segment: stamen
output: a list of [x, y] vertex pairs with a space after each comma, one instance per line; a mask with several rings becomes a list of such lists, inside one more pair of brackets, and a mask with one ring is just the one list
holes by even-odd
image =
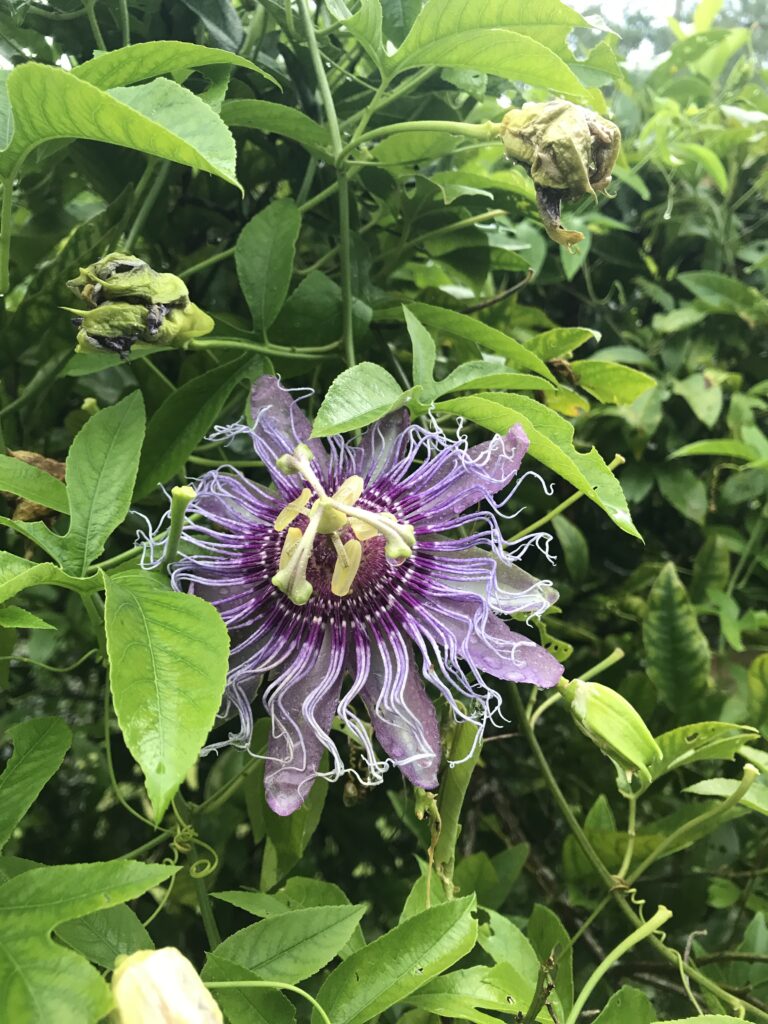
[[371, 526], [386, 539], [385, 552], [388, 558], [396, 560], [410, 557], [416, 542], [413, 528], [407, 523], [401, 523], [386, 517], [385, 513], [373, 513], [351, 506], [339, 502], [337, 507], [351, 517]]
[[290, 527], [287, 532], [280, 557], [279, 566], [280, 570], [285, 569], [289, 563], [291, 558], [295, 551], [297, 545], [300, 541], [303, 535], [302, 530], [297, 527]]
[[331, 584], [331, 590], [334, 595], [341, 597], [347, 596], [355, 579], [361, 562], [362, 552], [362, 545], [357, 539], [350, 539], [343, 546], [343, 551], [339, 554], [334, 569]]
[[355, 505], [358, 500], [361, 496], [364, 488], [364, 479], [360, 476], [354, 475], [345, 479], [331, 497], [336, 501], [350, 505]]
[[308, 488], [304, 488], [298, 498], [287, 504], [278, 515], [274, 522], [274, 529], [279, 532], [283, 530], [287, 527], [301, 514], [307, 512], [307, 507], [309, 500], [312, 496], [312, 491]]

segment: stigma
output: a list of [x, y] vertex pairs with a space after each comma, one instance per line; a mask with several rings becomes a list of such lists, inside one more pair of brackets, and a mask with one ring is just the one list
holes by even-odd
[[[307, 485], [295, 499], [285, 505], [274, 521], [274, 529], [278, 532], [286, 531], [277, 572], [271, 579], [272, 584], [298, 606], [305, 605], [312, 596], [314, 587], [307, 577], [307, 571], [316, 543], [331, 544], [336, 555], [330, 582], [331, 593], [341, 599], [350, 593], [362, 562], [365, 543], [378, 536], [383, 537], [385, 556], [392, 561], [400, 562], [412, 556], [415, 545], [414, 529], [406, 522], [401, 522], [389, 512], [376, 512], [358, 507], [357, 503], [363, 494], [364, 479], [356, 474], [347, 478], [329, 495], [311, 467], [312, 453], [308, 446], [301, 444], [292, 453], [286, 453], [277, 460], [278, 468], [285, 473], [300, 475]], [[304, 527], [294, 525], [299, 518]]]

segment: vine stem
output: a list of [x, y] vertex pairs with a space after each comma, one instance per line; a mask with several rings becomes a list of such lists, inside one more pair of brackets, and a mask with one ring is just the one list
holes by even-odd
[[620, 943], [610, 951], [589, 977], [580, 992], [564, 1024], [576, 1024], [583, 1009], [589, 997], [599, 982], [612, 965], [637, 944], [650, 936], [672, 917], [672, 913], [668, 908], [660, 906], [652, 918], [636, 929]]
[[[515, 686], [511, 691], [512, 700], [516, 708], [522, 731], [529, 745], [546, 784], [562, 815], [586, 857], [612, 897], [635, 929], [644, 925], [643, 920], [633, 908], [627, 898], [616, 886], [616, 881], [600, 858], [574, 814], [553, 773], [545, 755], [531, 727], [521, 697]], [[679, 952], [671, 948], [652, 934], [646, 938], [660, 956], [680, 969], [700, 986], [713, 994], [723, 1002], [740, 1012], [748, 1010], [760, 1024], [768, 1024], [768, 1014], [753, 1004], [734, 996], [689, 963], [684, 962]]]
[[85, 0], [84, 6], [94, 39], [97, 47], [102, 50], [106, 50], [106, 44], [95, 14], [95, 4], [96, 0]]
[[340, 283], [342, 295], [343, 325], [343, 340], [347, 362], [350, 367], [356, 365], [353, 324], [352, 266], [349, 188], [346, 170], [343, 165], [344, 147], [332, 94], [316, 38], [308, 0], [298, 0], [305, 34], [325, 111], [332, 144], [332, 150], [337, 173], [339, 220]]
[[490, 141], [500, 135], [502, 124], [489, 121], [478, 124], [470, 124], [458, 121], [440, 120], [409, 121], [407, 122], [397, 122], [372, 129], [357, 136], [339, 154], [342, 159], [363, 143], [383, 137], [401, 133], [430, 131], [441, 132], [454, 135], [461, 135], [484, 141]]
[[142, 179], [151, 179], [151, 184], [143, 200], [129, 231], [126, 236], [125, 243], [126, 249], [130, 251], [135, 243], [151, 210], [155, 204], [164, 185], [170, 169], [170, 161], [164, 161], [157, 169], [157, 158], [150, 158], [145, 169]]
[[119, 11], [121, 31], [122, 46], [126, 46], [130, 45], [130, 20], [128, 6], [128, 0], [119, 0]]
[[289, 991], [304, 998], [316, 1009], [324, 1024], [332, 1024], [331, 1020], [319, 1002], [307, 992], [297, 986], [288, 983], [267, 981], [232, 981], [210, 982], [203, 982], [209, 990], [245, 988], [253, 988], [270, 989], [282, 991]]
[[[510, 541], [515, 541], [531, 533], [550, 522], [553, 518], [575, 503], [585, 496], [583, 492], [577, 491], [551, 510], [545, 515], [509, 538]], [[625, 458], [618, 453], [609, 464], [607, 468], [612, 471], [625, 463]]]
[[0, 207], [0, 295], [6, 295], [10, 286], [9, 271], [12, 209], [13, 199], [13, 176], [9, 176], [2, 179], [2, 203]]
[[636, 834], [637, 797], [630, 795], [628, 801], [627, 843], [621, 865], [618, 872], [619, 877], [624, 878], [630, 868], [635, 846]]

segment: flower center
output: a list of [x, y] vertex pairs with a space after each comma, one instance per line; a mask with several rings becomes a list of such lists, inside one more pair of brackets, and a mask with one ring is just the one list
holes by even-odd
[[[301, 475], [307, 484], [299, 496], [284, 507], [275, 520], [274, 529], [279, 532], [287, 530], [278, 569], [270, 582], [296, 605], [305, 605], [312, 597], [313, 587], [307, 578], [307, 570], [318, 536], [327, 536], [337, 554], [331, 580], [331, 592], [339, 598], [349, 594], [361, 564], [364, 542], [378, 536], [384, 537], [386, 557], [397, 562], [410, 557], [416, 544], [413, 528], [406, 522], [399, 522], [391, 513], [371, 511], [357, 507], [357, 503], [363, 492], [364, 482], [362, 477], [355, 475], [346, 478], [333, 494], [328, 494], [311, 467], [312, 451], [305, 445], [299, 445], [292, 454], [286, 453], [276, 461], [281, 472]], [[292, 525], [301, 515], [308, 523], [304, 529]], [[348, 539], [343, 540], [342, 531], [346, 532]]]

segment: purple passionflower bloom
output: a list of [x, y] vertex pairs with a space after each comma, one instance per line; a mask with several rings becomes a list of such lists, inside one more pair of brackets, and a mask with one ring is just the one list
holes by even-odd
[[[549, 652], [503, 623], [500, 614], [540, 615], [558, 596], [549, 583], [535, 579], [515, 564], [529, 546], [547, 535], [535, 534], [515, 543], [505, 542], [496, 520], [501, 506], [493, 497], [515, 477], [529, 442], [520, 426], [475, 446], [409, 422], [406, 412], [394, 412], [369, 428], [356, 448], [340, 437], [328, 438], [328, 448], [311, 436], [311, 426], [294, 397], [275, 377], [262, 377], [252, 388], [253, 427], [224, 428], [219, 438], [246, 430], [275, 485], [267, 490], [226, 465], [201, 476], [189, 512], [199, 514], [183, 528], [185, 554], [171, 573], [174, 586], [212, 601], [224, 619], [231, 637], [230, 669], [222, 715], [239, 714], [242, 728], [224, 744], [249, 748], [252, 730], [251, 702], [260, 686], [273, 725], [264, 767], [267, 802], [276, 813], [286, 816], [300, 807], [319, 772], [323, 752], [330, 753], [330, 778], [338, 778], [346, 769], [330, 731], [336, 716], [362, 749], [370, 783], [393, 764], [416, 786], [436, 788], [441, 751], [437, 713], [423, 681], [444, 697], [457, 719], [478, 721], [479, 730], [500, 706], [500, 697], [484, 677], [551, 687], [561, 678], [561, 666]], [[492, 510], [476, 509], [484, 501]], [[367, 723], [358, 713], [365, 706]]]

